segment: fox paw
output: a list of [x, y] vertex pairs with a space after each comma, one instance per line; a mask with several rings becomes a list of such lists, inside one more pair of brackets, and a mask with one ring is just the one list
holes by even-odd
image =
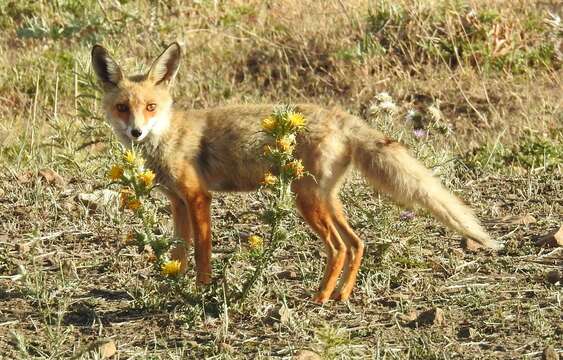
[[339, 291], [334, 291], [336, 292], [333, 292], [330, 298], [333, 300], [338, 301], [346, 301], [348, 300], [350, 295], [348, 294], [343, 293]]
[[203, 275], [198, 275], [196, 278], [196, 283], [198, 287], [204, 288], [211, 284], [212, 283], [212, 279], [210, 275], [205, 274]]
[[318, 293], [313, 296], [312, 301], [317, 304], [321, 305], [325, 303], [329, 300], [329, 296], [325, 294], [321, 293]]

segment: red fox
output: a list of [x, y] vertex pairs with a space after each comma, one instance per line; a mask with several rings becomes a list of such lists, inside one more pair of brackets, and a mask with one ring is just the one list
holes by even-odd
[[[180, 110], [174, 107], [170, 90], [180, 65], [181, 49], [178, 43], [172, 43], [160, 55], [145, 74], [126, 76], [104, 47], [97, 45], [92, 48], [92, 65], [104, 91], [103, 104], [107, 119], [122, 142], [126, 144], [138, 143], [148, 165], [155, 173], [171, 203], [171, 209], [177, 235], [187, 244], [175, 249], [172, 254], [186, 267], [186, 248], [194, 243], [197, 283], [208, 284], [211, 280], [211, 235], [210, 212], [211, 191], [250, 191], [258, 188], [270, 165], [259, 155], [270, 139], [261, 129], [261, 121], [272, 113], [274, 105], [251, 105], [229, 106], [200, 110]], [[298, 104], [295, 109], [307, 118], [306, 129], [298, 135], [294, 156], [302, 161], [308, 174], [292, 184], [296, 205], [303, 218], [323, 241], [327, 251], [327, 263], [319, 289], [312, 300], [321, 304], [330, 299], [347, 300], [353, 289], [364, 251], [364, 244], [349, 225], [338, 197], [338, 192], [348, 170], [353, 164], [377, 190], [387, 194], [398, 203], [406, 206], [421, 205], [446, 225], [485, 247], [499, 249], [500, 245], [487, 234], [469, 208], [443, 187], [430, 171], [409, 155], [403, 146], [385, 136], [360, 119], [336, 108], [326, 109], [310, 104]]]

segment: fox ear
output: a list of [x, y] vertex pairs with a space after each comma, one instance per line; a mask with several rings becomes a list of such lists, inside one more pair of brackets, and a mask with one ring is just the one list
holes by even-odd
[[181, 52], [180, 46], [176, 41], [167, 47], [164, 51], [153, 63], [148, 73], [148, 79], [154, 82], [155, 85], [162, 84], [170, 85], [177, 73], [180, 64]]
[[106, 87], [111, 87], [116, 86], [120, 82], [123, 77], [122, 71], [116, 62], [112, 59], [107, 50], [103, 47], [99, 45], [95, 45], [92, 49], [91, 53], [92, 61], [92, 66], [98, 78], [102, 83]]

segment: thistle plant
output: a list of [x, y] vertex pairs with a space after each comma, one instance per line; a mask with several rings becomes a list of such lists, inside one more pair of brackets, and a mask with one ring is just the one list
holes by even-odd
[[113, 183], [120, 186], [119, 194], [120, 208], [124, 211], [131, 211], [136, 218], [140, 220], [142, 225], [140, 229], [136, 229], [127, 236], [127, 245], [137, 245], [139, 252], [148, 251], [150, 261], [154, 263], [155, 270], [168, 277], [175, 277], [180, 274], [180, 262], [169, 259], [168, 252], [174, 240], [165, 235], [159, 234], [156, 213], [156, 208], [151, 197], [152, 190], [156, 187], [155, 180], [155, 173], [145, 168], [144, 162], [133, 149], [125, 150], [121, 159], [108, 170], [108, 176]]
[[303, 130], [306, 122], [304, 116], [296, 111], [293, 106], [279, 106], [274, 109], [273, 113], [262, 121], [262, 129], [271, 139], [270, 144], [264, 147], [263, 155], [271, 165], [270, 169], [264, 174], [261, 190], [264, 194], [267, 202], [266, 209], [262, 215], [264, 222], [269, 225], [269, 233], [266, 241], [256, 235], [250, 236], [248, 240], [252, 256], [255, 263], [255, 269], [251, 276], [246, 280], [239, 295], [239, 300], [243, 302], [252, 287], [261, 276], [266, 266], [270, 263], [275, 252], [287, 237], [287, 232], [283, 227], [283, 221], [291, 214], [293, 206], [293, 198], [291, 190], [291, 182], [306, 175], [302, 161], [294, 157], [294, 151], [296, 144], [296, 134]]

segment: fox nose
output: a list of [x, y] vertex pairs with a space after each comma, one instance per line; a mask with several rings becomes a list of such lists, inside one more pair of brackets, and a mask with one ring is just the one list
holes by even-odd
[[131, 130], [131, 135], [136, 138], [140, 137], [142, 133], [142, 131], [140, 129], [134, 128], [132, 129]]

